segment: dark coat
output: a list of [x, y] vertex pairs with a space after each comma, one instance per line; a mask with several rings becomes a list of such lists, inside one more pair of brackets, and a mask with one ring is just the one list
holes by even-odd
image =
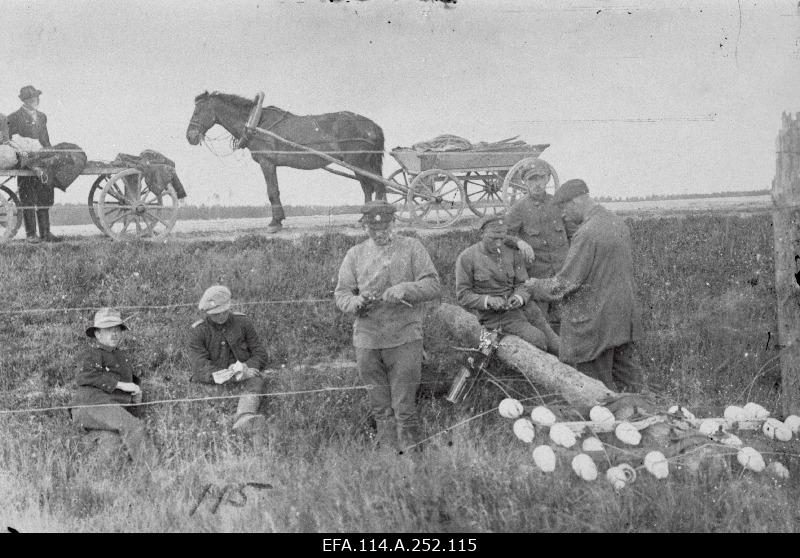
[[188, 353], [193, 374], [191, 381], [215, 384], [212, 373], [227, 368], [237, 360], [259, 371], [265, 369], [268, 362], [268, 353], [261, 342], [254, 326], [246, 316], [233, 312], [224, 324], [217, 324], [208, 319], [198, 321], [192, 324], [188, 346]]
[[128, 404], [133, 403], [133, 397], [131, 393], [116, 389], [117, 382], [131, 382], [139, 384], [139, 378], [133, 372], [132, 361], [127, 351], [120, 349], [114, 349], [98, 344], [85, 352], [80, 362], [76, 377], [77, 391], [73, 401], [73, 405], [86, 405], [115, 403]]
[[38, 140], [43, 147], [51, 147], [47, 126], [47, 117], [43, 112], [37, 111], [37, 118], [35, 122], [33, 117], [22, 107], [7, 117], [9, 129], [9, 137], [18, 134], [24, 137], [32, 138]]
[[10, 139], [8, 121], [7, 123], [7, 118], [4, 114], [0, 113], [0, 144]]
[[567, 257], [561, 270], [553, 278], [532, 280], [533, 298], [545, 300], [563, 299], [562, 306], [560, 361], [571, 364], [592, 361], [604, 351], [638, 339], [641, 333], [641, 314], [635, 298], [631, 239], [629, 229], [622, 218], [598, 205], [591, 210], [573, 237]]

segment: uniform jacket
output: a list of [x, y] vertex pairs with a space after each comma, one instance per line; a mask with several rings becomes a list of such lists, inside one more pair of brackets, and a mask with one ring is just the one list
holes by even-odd
[[262, 371], [268, 363], [268, 354], [260, 340], [255, 328], [250, 320], [242, 314], [232, 312], [225, 323], [217, 324], [206, 318], [192, 324], [188, 346], [189, 357], [193, 374], [191, 381], [215, 384], [211, 373], [227, 368], [238, 360], [249, 367]]
[[463, 250], [457, 258], [455, 268], [457, 301], [462, 307], [477, 311], [481, 322], [497, 318], [500, 313], [487, 309], [486, 302], [490, 295], [508, 298], [514, 295], [520, 295], [526, 304], [530, 296], [524, 284], [528, 277], [523, 256], [519, 250], [503, 245], [500, 253], [489, 252], [481, 241]]
[[139, 378], [133, 372], [132, 361], [127, 351], [120, 349], [115, 349], [98, 343], [86, 351], [80, 361], [76, 379], [77, 390], [72, 403], [76, 405], [86, 405], [116, 403], [127, 404], [134, 402], [131, 393], [122, 391], [115, 388], [117, 382], [131, 382], [139, 384]]
[[16, 134], [26, 137], [35, 139], [39, 141], [43, 147], [51, 147], [47, 126], [47, 116], [42, 112], [36, 111], [37, 115], [36, 120], [22, 107], [7, 117], [10, 137]]
[[554, 276], [561, 268], [569, 249], [569, 243], [562, 218], [561, 211], [552, 201], [554, 196], [547, 194], [544, 199], [536, 199], [528, 195], [519, 200], [512, 205], [505, 219], [509, 232], [527, 243], [533, 248], [535, 255], [535, 261], [526, 265], [529, 277], [541, 278]]
[[440, 279], [427, 251], [417, 239], [395, 235], [387, 246], [379, 246], [369, 239], [349, 249], [340, 266], [337, 285], [334, 294], [337, 307], [344, 312], [354, 313], [356, 293], [380, 297], [387, 288], [397, 285], [403, 285], [405, 291], [404, 298], [412, 307], [399, 304], [390, 304], [379, 301], [372, 307], [367, 315], [356, 317], [353, 330], [353, 343], [355, 347], [368, 349], [391, 348], [422, 338], [423, 302], [441, 297]]
[[641, 331], [640, 312], [635, 299], [630, 231], [622, 218], [599, 205], [591, 209], [586, 219], [576, 231], [563, 267], [553, 278], [541, 280], [534, 289], [535, 297], [551, 301], [562, 297], [561, 345], [560, 360], [567, 363], [579, 363], [594, 360], [602, 351], [639, 339]]

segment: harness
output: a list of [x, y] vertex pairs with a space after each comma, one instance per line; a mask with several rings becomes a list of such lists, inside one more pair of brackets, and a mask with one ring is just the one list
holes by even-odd
[[[253, 106], [244, 127], [241, 137], [236, 140], [233, 145], [234, 149], [241, 149], [245, 148], [251, 139], [256, 127], [259, 124], [263, 108], [262, 106], [265, 95], [263, 91], [259, 91], [256, 95]], [[285, 117], [285, 113], [284, 116], [273, 124], [272, 127]]]

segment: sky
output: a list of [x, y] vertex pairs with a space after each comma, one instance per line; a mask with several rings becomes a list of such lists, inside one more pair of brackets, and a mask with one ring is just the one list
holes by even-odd
[[[42, 90], [40, 109], [47, 114], [51, 140], [78, 143], [92, 160], [111, 160], [120, 152], [135, 154], [153, 148], [173, 159], [193, 205], [266, 205], [266, 188], [260, 169], [247, 152], [232, 153], [224, 140], [215, 144], [216, 154], [204, 146], [190, 146], [184, 136], [198, 94], [208, 89], [252, 97], [264, 90], [266, 103], [301, 115], [347, 110], [367, 116], [383, 128], [387, 150], [451, 133], [474, 141], [495, 141], [513, 136], [532, 144], [550, 143], [541, 157], [553, 165], [562, 180], [583, 177], [594, 195], [621, 197], [770, 188], [775, 171], [774, 147], [783, 112], [800, 112], [800, 6], [796, 0], [632, 1], [460, 0], [454, 5], [422, 0], [160, 1], [3, 0], [1, 17], [6, 39], [0, 45], [0, 111], [7, 114], [19, 108], [18, 90], [29, 83]], [[336, 205], [360, 203], [363, 199], [359, 183], [324, 172], [277, 169], [283, 205]], [[84, 202], [93, 178], [83, 177], [55, 198], [57, 203]], [[386, 177], [399, 166], [387, 154], [382, 172]], [[227, 135], [217, 126], [207, 133], [212, 139]]]

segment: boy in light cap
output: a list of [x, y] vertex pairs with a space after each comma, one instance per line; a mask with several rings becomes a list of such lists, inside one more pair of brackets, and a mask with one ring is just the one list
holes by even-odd
[[200, 390], [217, 394], [221, 390], [230, 393], [240, 393], [233, 430], [243, 432], [253, 432], [264, 426], [265, 418], [259, 411], [262, 399], [259, 395], [266, 392], [266, 381], [263, 372], [268, 361], [268, 355], [251, 321], [243, 314], [231, 311], [231, 291], [223, 285], [213, 285], [204, 292], [197, 307], [206, 317], [192, 324], [188, 346], [188, 351], [193, 374], [191, 381], [205, 385]]
[[108, 308], [102, 308], [96, 312], [93, 324], [85, 330], [86, 336], [96, 341], [82, 356], [76, 378], [77, 390], [72, 402], [77, 408], [71, 409], [73, 423], [87, 430], [108, 431], [119, 435], [132, 459], [137, 462], [156, 458], [155, 450], [147, 438], [143, 421], [131, 414], [129, 405], [141, 403], [142, 396], [139, 377], [134, 373], [132, 360], [127, 351], [119, 348], [123, 332], [129, 330], [118, 311]]

